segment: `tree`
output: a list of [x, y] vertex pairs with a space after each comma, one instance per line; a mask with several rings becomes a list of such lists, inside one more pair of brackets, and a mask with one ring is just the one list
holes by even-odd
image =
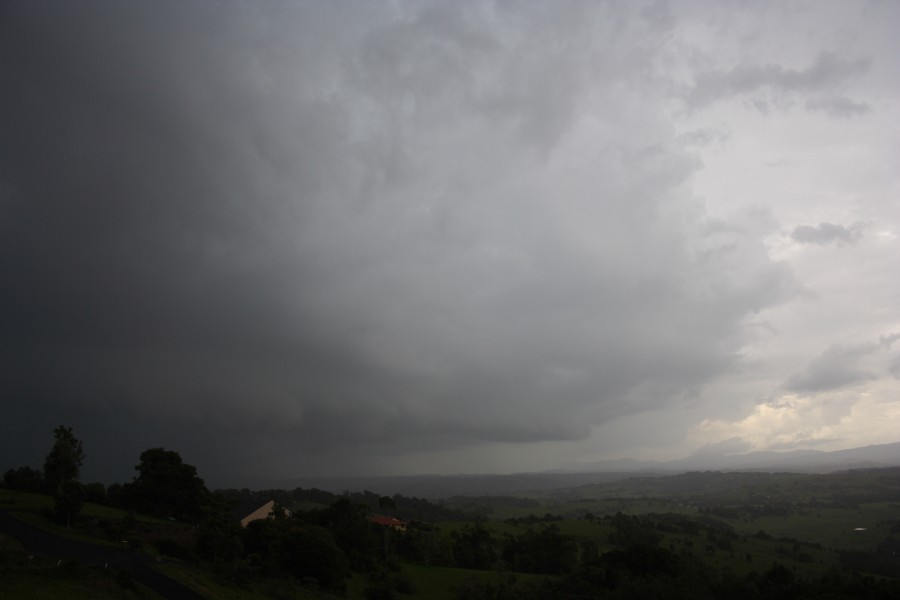
[[71, 427], [58, 426], [54, 431], [54, 444], [44, 462], [44, 483], [53, 494], [55, 499], [55, 512], [60, 521], [68, 527], [72, 521], [76, 518], [84, 503], [85, 493], [78, 479], [85, 455], [81, 441], [75, 438]]
[[40, 470], [34, 470], [27, 466], [23, 466], [16, 469], [9, 469], [4, 475], [3, 483], [5, 487], [9, 489], [30, 492], [36, 492], [40, 491], [43, 480], [43, 476]]
[[163, 517], [170, 517], [187, 521], [194, 521], [200, 518], [209, 502], [210, 494], [203, 481], [197, 474], [196, 467], [183, 462], [181, 457], [177, 452], [159, 448], [151, 448], [140, 454], [140, 463], [134, 468], [140, 473], [129, 487], [127, 494], [134, 509], [146, 514]]
[[62, 486], [60, 490], [56, 495], [54, 508], [57, 518], [68, 527], [77, 517], [83, 507], [86, 497], [86, 488], [76, 481], [67, 481]]
[[531, 573], [562, 574], [572, 570], [577, 562], [578, 545], [573, 537], [563, 534], [556, 525], [550, 525], [536, 531], [530, 529], [518, 536], [508, 538], [503, 550], [503, 557], [515, 570]]
[[78, 480], [85, 455], [81, 441], [75, 438], [71, 427], [58, 426], [54, 430], [55, 442], [44, 463], [44, 478], [51, 492], [57, 496], [62, 490], [63, 485], [69, 482]]
[[338, 546], [347, 557], [351, 569], [358, 571], [366, 570], [373, 567], [380, 552], [379, 538], [376, 527], [371, 524], [368, 506], [360, 503], [355, 503], [346, 497], [342, 497], [323, 510], [311, 515], [312, 522], [329, 530]]
[[293, 519], [273, 520], [261, 519], [251, 522], [243, 531], [243, 541], [247, 554], [265, 558], [265, 563], [260, 567], [269, 574], [288, 573], [300, 580], [313, 579], [323, 588], [343, 593], [346, 580], [350, 573], [348, 559], [339, 547], [330, 531], [323, 527]]
[[87, 484], [83, 486], [87, 501], [98, 504], [107, 504], [108, 502], [106, 487], [104, 484], [97, 482]]
[[475, 523], [475, 525], [451, 534], [453, 541], [453, 555], [456, 566], [463, 568], [486, 570], [492, 568], [495, 561], [495, 553], [494, 549], [495, 541], [491, 533], [479, 523]]

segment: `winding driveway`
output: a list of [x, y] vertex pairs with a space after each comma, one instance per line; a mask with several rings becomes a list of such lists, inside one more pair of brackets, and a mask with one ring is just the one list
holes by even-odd
[[168, 600], [206, 600], [202, 596], [180, 583], [148, 567], [154, 560], [146, 555], [95, 544], [65, 538], [43, 530], [14, 518], [5, 510], [0, 510], [0, 530], [18, 539], [29, 552], [60, 559], [73, 559], [82, 564], [111, 567], [122, 570], [129, 570], [134, 580], [142, 584]]

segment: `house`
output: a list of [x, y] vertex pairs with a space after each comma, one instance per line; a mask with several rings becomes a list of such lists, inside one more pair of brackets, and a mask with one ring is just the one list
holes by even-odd
[[407, 526], [407, 522], [396, 518], [382, 515], [375, 515], [371, 518], [371, 522], [375, 524], [390, 528], [396, 531], [405, 531]]
[[240, 522], [242, 527], [246, 527], [250, 522], [261, 519], [274, 518], [277, 509], [281, 511], [287, 516], [291, 516], [289, 510], [277, 506], [274, 500], [252, 499], [244, 503], [235, 510], [235, 514]]

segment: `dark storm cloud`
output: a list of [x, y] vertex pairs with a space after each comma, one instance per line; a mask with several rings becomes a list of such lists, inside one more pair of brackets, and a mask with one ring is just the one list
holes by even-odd
[[0, 8], [0, 198], [4, 392], [29, 430], [7, 438], [3, 450], [36, 456], [56, 421], [70, 421], [96, 447], [116, 447], [117, 455], [94, 458], [116, 468], [134, 463], [141, 446], [168, 445], [183, 450], [220, 478], [274, 463], [285, 471], [365, 468], [367, 456], [503, 441], [520, 443], [585, 438], [594, 423], [672, 403], [734, 365], [744, 316], [787, 298], [793, 287], [790, 270], [768, 259], [760, 230], [710, 220], [692, 202], [684, 186], [696, 167], [659, 116], [651, 81], [638, 69], [670, 22], [615, 7], [576, 3], [564, 10], [538, 4], [435, 4], [9, 3]]
[[[774, 96], [770, 99], [777, 104], [787, 103], [794, 94], [826, 94], [822, 96], [815, 95], [806, 102], [809, 110], [824, 110], [830, 114], [838, 113], [842, 116], [851, 116], [866, 111], [865, 105], [833, 93], [836, 88], [850, 79], [870, 70], [871, 60], [864, 58], [848, 59], [831, 52], [823, 52], [805, 69], [792, 69], [776, 64], [755, 65], [751, 64], [742, 64], [726, 70], [709, 71], [698, 75], [688, 98], [688, 104], [693, 108], [702, 108], [720, 100], [761, 91], [770, 91]], [[768, 110], [769, 99], [756, 98], [761, 110]]]
[[824, 97], [807, 99], [806, 106], [809, 110], [824, 112], [830, 116], [849, 118], [868, 113], [872, 110], [871, 106], [862, 102], [857, 102], [845, 97], [839, 96], [828, 96]]
[[870, 380], [875, 379], [876, 375], [872, 372], [858, 367], [853, 359], [858, 355], [852, 350], [837, 346], [827, 350], [819, 357], [813, 360], [806, 368], [790, 377], [785, 385], [785, 389], [796, 392], [812, 393], [838, 389]]
[[831, 243], [844, 244], [851, 244], [855, 243], [861, 239], [863, 235], [863, 225], [859, 223], [854, 224], [849, 227], [823, 222], [816, 226], [803, 225], [795, 228], [791, 234], [791, 237], [794, 241], [805, 244], [810, 244], [823, 245]]
[[842, 344], [833, 345], [828, 348], [801, 370], [789, 377], [784, 387], [789, 391], [804, 393], [814, 393], [838, 389], [878, 378], [877, 374], [863, 364], [866, 358], [880, 352], [889, 350], [893, 342], [900, 338], [900, 333], [879, 337], [879, 342], [846, 345]]

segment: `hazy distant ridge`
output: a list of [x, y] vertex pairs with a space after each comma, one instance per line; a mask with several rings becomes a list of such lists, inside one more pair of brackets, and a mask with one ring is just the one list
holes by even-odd
[[757, 452], [735, 455], [705, 455], [664, 462], [630, 460], [602, 461], [585, 466], [581, 470], [495, 475], [430, 475], [374, 477], [311, 478], [267, 483], [263, 486], [272, 488], [315, 487], [334, 492], [368, 490], [383, 494], [398, 494], [430, 498], [447, 498], [458, 495], [511, 494], [517, 492], [558, 489], [648, 475], [669, 475], [698, 470], [740, 470], [825, 472], [848, 469], [900, 466], [900, 442], [835, 451], [801, 450], [786, 452]]
[[827, 471], [851, 468], [884, 467], [900, 465], [900, 442], [826, 452], [818, 450], [798, 450], [783, 452], [755, 452], [744, 454], [712, 455], [696, 454], [683, 459], [662, 462], [629, 460], [597, 462], [585, 467], [583, 470], [607, 472], [613, 472], [643, 470], [664, 470], [668, 471], [703, 470], [756, 469], [762, 470], [782, 469], [809, 471]]

